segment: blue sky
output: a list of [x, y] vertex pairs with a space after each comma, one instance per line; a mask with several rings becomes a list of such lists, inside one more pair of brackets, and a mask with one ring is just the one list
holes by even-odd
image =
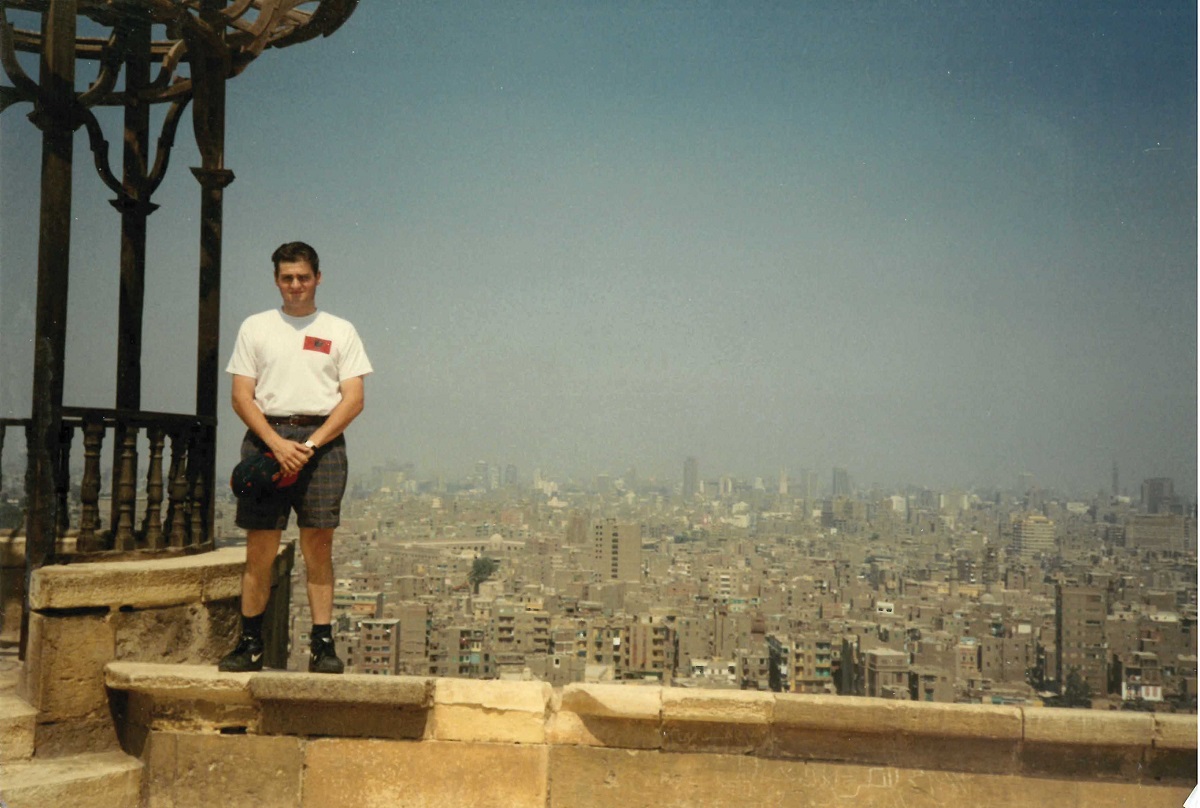
[[[1170, 476], [1194, 496], [1196, 476], [1196, 8], [1173, 2], [619, 3], [364, 3], [334, 37], [265, 54], [230, 84], [226, 164], [238, 177], [226, 193], [222, 352], [226, 356], [241, 318], [277, 304], [268, 255], [279, 242], [303, 238], [322, 253], [321, 306], [356, 322], [378, 372], [367, 382], [368, 410], [348, 435], [359, 468], [392, 459], [455, 476], [479, 459], [557, 474], [680, 477], [684, 457], [698, 456], [703, 476], [761, 476], [845, 466], [860, 484], [1011, 485], [1022, 471], [1044, 484], [1086, 493], [1108, 488], [1114, 460], [1131, 492], [1148, 476]], [[189, 129], [184, 128], [151, 222], [144, 407], [186, 412], [193, 400], [198, 193]], [[117, 221], [78, 139], [67, 381], [67, 403], [109, 406], [115, 393]], [[22, 106], [0, 115], [0, 333], [6, 346], [0, 412], [25, 415], [29, 398], [39, 142]], [[240, 432], [233, 413], [222, 416], [221, 452], [231, 456]]]

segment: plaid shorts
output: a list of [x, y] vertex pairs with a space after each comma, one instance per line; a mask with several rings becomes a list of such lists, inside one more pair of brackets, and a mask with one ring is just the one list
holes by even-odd
[[[261, 498], [247, 497], [237, 499], [236, 526], [248, 530], [283, 530], [287, 528], [291, 510], [295, 510], [299, 528], [335, 528], [339, 525], [341, 501], [347, 484], [348, 463], [344, 436], [340, 435], [327, 444], [319, 447], [300, 473], [295, 484], [272, 491]], [[319, 427], [280, 425], [274, 427], [283, 438], [299, 442], [306, 440]], [[241, 457], [245, 458], [253, 454], [270, 450], [253, 432], [247, 431], [241, 446]]]

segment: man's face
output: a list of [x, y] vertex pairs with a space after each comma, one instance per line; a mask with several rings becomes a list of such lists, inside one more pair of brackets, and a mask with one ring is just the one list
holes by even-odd
[[315, 310], [315, 293], [321, 277], [319, 273], [314, 273], [307, 261], [302, 260], [294, 262], [280, 262], [275, 277], [275, 282], [281, 293], [284, 311], [290, 314], [305, 315]]

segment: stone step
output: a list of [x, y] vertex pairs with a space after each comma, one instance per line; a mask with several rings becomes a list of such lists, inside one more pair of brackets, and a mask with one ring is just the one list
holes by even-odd
[[0, 762], [0, 799], [7, 808], [43, 808], [47, 806], [87, 806], [91, 808], [137, 808], [140, 801], [142, 762], [121, 752], [106, 752], [75, 755], [60, 758], [34, 759], [10, 763]]
[[10, 691], [0, 691], [0, 763], [13, 762], [28, 759], [33, 755], [37, 710]]

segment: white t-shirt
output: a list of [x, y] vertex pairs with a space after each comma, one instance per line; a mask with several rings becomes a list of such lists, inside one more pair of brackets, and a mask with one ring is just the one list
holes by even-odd
[[233, 353], [225, 372], [255, 379], [255, 402], [263, 413], [270, 416], [305, 415], [326, 415], [341, 401], [340, 382], [345, 379], [368, 375], [373, 370], [358, 334], [350, 322], [319, 310], [307, 317], [294, 317], [284, 314], [282, 309], [274, 309], [247, 317], [239, 329]]

